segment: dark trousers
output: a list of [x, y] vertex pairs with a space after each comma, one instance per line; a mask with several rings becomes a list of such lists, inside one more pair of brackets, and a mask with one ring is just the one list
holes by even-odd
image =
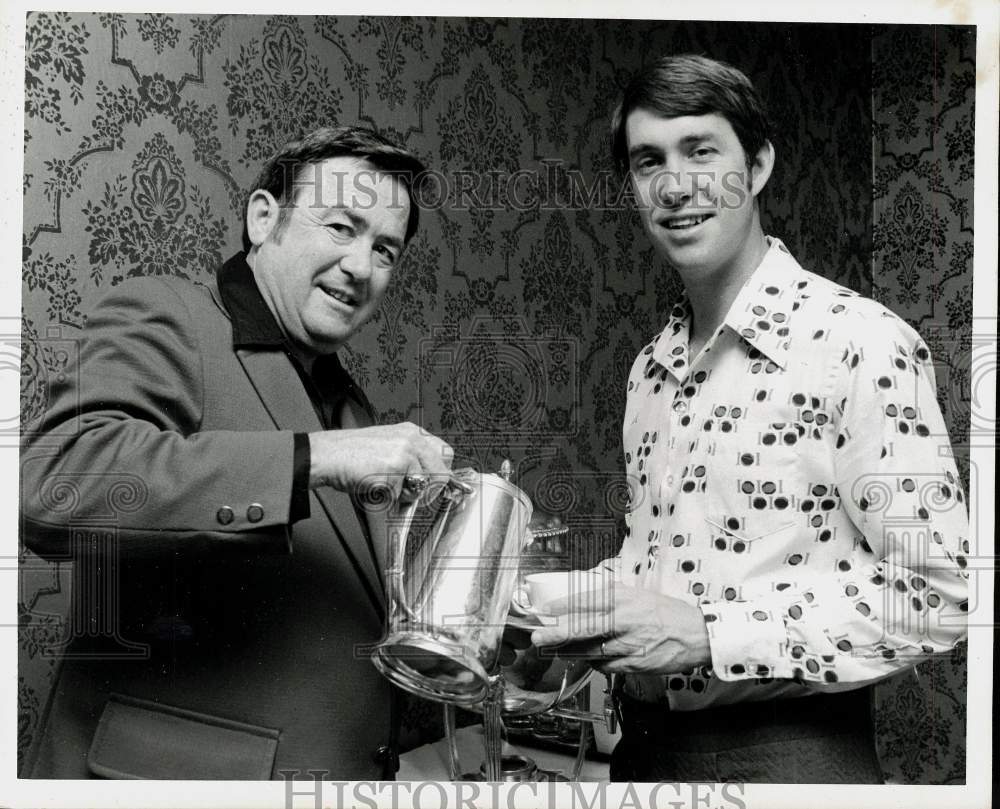
[[855, 691], [728, 706], [688, 712], [670, 711], [668, 707], [639, 702], [620, 694], [619, 699], [622, 721], [622, 738], [612, 754], [610, 776], [612, 781], [655, 782], [841, 783], [858, 784], [878, 784], [884, 781], [875, 750], [870, 687]]

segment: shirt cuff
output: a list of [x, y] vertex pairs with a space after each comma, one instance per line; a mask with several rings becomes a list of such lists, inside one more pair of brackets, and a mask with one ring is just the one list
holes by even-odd
[[289, 522], [293, 523], [303, 519], [307, 519], [310, 515], [309, 490], [309, 475], [311, 464], [311, 455], [308, 434], [304, 433], [294, 433], [293, 467], [292, 488], [289, 513]]
[[713, 672], [723, 681], [735, 681], [754, 678], [788, 678], [793, 675], [785, 654], [788, 643], [783, 606], [763, 605], [758, 602], [711, 602], [700, 605], [708, 630]]

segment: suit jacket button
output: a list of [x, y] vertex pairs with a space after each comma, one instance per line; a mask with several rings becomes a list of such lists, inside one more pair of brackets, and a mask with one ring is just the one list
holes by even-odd
[[264, 514], [264, 509], [260, 504], [254, 503], [249, 506], [247, 510], [247, 519], [252, 523], [260, 522], [263, 518]]
[[232, 508], [228, 506], [224, 506], [218, 509], [216, 516], [218, 522], [223, 525], [227, 525], [233, 522], [235, 514]]

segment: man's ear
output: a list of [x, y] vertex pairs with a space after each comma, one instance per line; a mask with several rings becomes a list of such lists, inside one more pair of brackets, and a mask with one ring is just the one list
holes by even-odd
[[768, 139], [758, 151], [754, 158], [751, 168], [752, 176], [751, 194], [756, 198], [764, 188], [770, 177], [773, 169], [775, 158], [775, 152], [772, 144]]
[[262, 189], [257, 189], [251, 195], [248, 202], [246, 216], [247, 233], [251, 244], [259, 247], [276, 229], [280, 214], [280, 208], [279, 204], [272, 194]]

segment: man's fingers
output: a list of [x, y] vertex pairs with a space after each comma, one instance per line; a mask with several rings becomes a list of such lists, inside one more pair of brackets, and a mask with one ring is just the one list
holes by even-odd
[[373, 501], [381, 503], [385, 494], [391, 495], [390, 503], [402, 495], [411, 500], [416, 493], [411, 486], [404, 494], [403, 481], [406, 475], [439, 480], [442, 484], [449, 479], [454, 451], [447, 443], [412, 423], [406, 423], [309, 433], [310, 457], [309, 483], [312, 488], [328, 485], [345, 491], [366, 495], [380, 490], [381, 494]]
[[388, 475], [395, 495], [401, 502], [411, 502], [421, 497], [431, 484], [431, 477], [425, 473], [420, 464], [414, 460], [410, 462], [409, 467], [403, 475]]
[[555, 625], [536, 629], [532, 632], [532, 643], [536, 646], [548, 646], [560, 644], [586, 642], [592, 644], [594, 638], [605, 638], [608, 633], [608, 624], [601, 622], [594, 622], [589, 625], [577, 625], [575, 621], [572, 626], [565, 618], [560, 618], [559, 623]]
[[585, 589], [557, 598], [545, 601], [544, 608], [546, 614], [556, 616], [573, 615], [573, 621], [584, 637], [608, 631], [608, 622], [615, 611], [614, 592], [608, 588], [600, 589]]
[[427, 436], [421, 449], [420, 460], [426, 470], [431, 474], [439, 476], [449, 476], [451, 471], [451, 465], [454, 455], [454, 451], [446, 442], [433, 436]]
[[531, 639], [532, 644], [537, 647], [552, 646], [567, 642], [570, 638], [569, 633], [557, 625], [558, 626], [549, 627], [542, 629], [537, 629], [532, 632]]
[[408, 453], [419, 466], [421, 471], [425, 474], [437, 477], [449, 476], [454, 451], [446, 442], [411, 423], [406, 423], [400, 427], [405, 431]]

